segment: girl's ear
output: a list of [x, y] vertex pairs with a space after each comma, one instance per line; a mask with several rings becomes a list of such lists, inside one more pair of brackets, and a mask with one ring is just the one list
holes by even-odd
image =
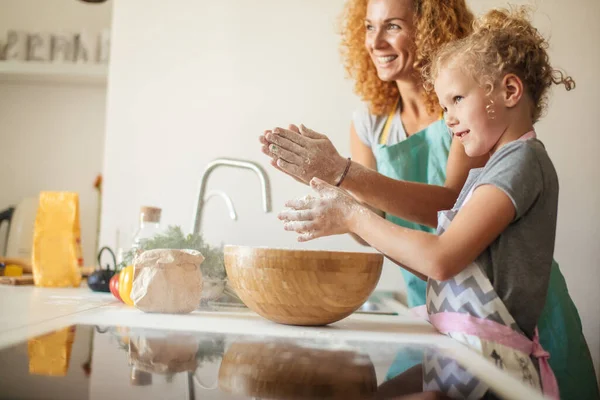
[[505, 75], [502, 81], [502, 92], [503, 97], [504, 105], [509, 108], [516, 106], [523, 96], [524, 92], [524, 86], [522, 81], [516, 74], [510, 73]]

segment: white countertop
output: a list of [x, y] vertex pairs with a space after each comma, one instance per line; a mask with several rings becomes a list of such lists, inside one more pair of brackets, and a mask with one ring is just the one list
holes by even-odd
[[198, 311], [185, 315], [147, 314], [118, 302], [109, 294], [92, 292], [86, 287], [62, 289], [39, 288], [31, 286], [0, 286], [0, 302], [3, 306], [0, 315], [0, 348], [17, 344], [31, 337], [70, 325], [127, 326], [135, 328], [156, 328], [190, 332], [217, 332], [227, 334], [244, 334], [265, 337], [277, 337], [307, 339], [324, 339], [332, 342], [349, 341], [365, 341], [377, 343], [416, 343], [435, 346], [443, 349], [458, 361], [478, 371], [479, 377], [507, 398], [541, 399], [541, 397], [516, 379], [500, 371], [491, 363], [449, 338], [436, 332], [428, 323], [410, 315], [405, 307], [393, 300], [385, 300], [387, 305], [400, 315], [374, 315], [356, 314], [326, 327], [303, 327], [279, 325], [266, 320], [249, 310], [228, 312]]

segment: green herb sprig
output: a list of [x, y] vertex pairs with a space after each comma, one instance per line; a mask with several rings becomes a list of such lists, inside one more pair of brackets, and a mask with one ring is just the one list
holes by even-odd
[[[191, 234], [185, 235], [180, 226], [169, 226], [164, 233], [160, 233], [142, 243], [141, 250], [144, 251], [154, 249], [188, 249], [200, 251], [205, 258], [201, 266], [202, 273], [205, 278], [218, 279], [226, 279], [226, 271], [224, 265], [223, 246], [213, 246], [205, 242], [201, 234]], [[124, 254], [123, 261], [120, 266], [122, 268], [133, 263], [135, 256], [135, 250], [130, 250]]]

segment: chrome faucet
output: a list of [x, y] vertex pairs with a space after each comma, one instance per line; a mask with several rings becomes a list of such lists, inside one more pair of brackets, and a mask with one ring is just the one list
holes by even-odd
[[[205, 200], [205, 193], [208, 178], [214, 169], [220, 166], [225, 166], [252, 170], [256, 173], [261, 183], [263, 208], [264, 212], [267, 213], [271, 211], [271, 205], [268, 179], [266, 173], [260, 165], [254, 162], [243, 160], [220, 158], [210, 162], [205, 169], [201, 177], [199, 186], [200, 186], [194, 218], [193, 228], [192, 232], [196, 234], [200, 233], [202, 218], [202, 212], [204, 204], [208, 198], [216, 194], [212, 191], [209, 195]], [[229, 208], [230, 215], [235, 214], [231, 200], [227, 201], [228, 197], [222, 192], [225, 196], [224, 198]]]
[[213, 190], [209, 192], [208, 192], [204, 200], [204, 203], [207, 203], [209, 199], [215, 196], [221, 197], [225, 202], [229, 212], [230, 218], [233, 220], [237, 220], [237, 215], [232, 201], [230, 197], [224, 192], [220, 190]]

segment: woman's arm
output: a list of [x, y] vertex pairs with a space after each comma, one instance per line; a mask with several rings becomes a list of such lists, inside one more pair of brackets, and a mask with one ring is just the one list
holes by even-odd
[[[360, 139], [356, 130], [353, 121], [350, 128], [350, 140], [351, 156], [353, 161], [363, 166], [364, 167], [377, 172], [377, 164], [376, 159], [373, 153], [372, 148], [364, 144]], [[356, 194], [354, 197], [361, 201], [365, 202], [360, 195], [361, 194]]]
[[[483, 166], [488, 158], [469, 158], [465, 153], [462, 144], [458, 141], [453, 140], [450, 151], [447, 167], [447, 178], [445, 186], [440, 186], [396, 180], [385, 176], [357, 162], [353, 162], [341, 186], [362, 201], [377, 209], [404, 219], [433, 227], [437, 226], [437, 212], [453, 206], [471, 168]], [[336, 183], [345, 168], [346, 160], [338, 154], [336, 149], [326, 136], [302, 126], [300, 135], [293, 131], [277, 128], [260, 141], [275, 145], [275, 153], [267, 146], [263, 147], [263, 151], [275, 159], [281, 157], [276, 164], [282, 171], [300, 180], [308, 183], [313, 177], [317, 177], [331, 184]]]
[[[377, 170], [377, 164], [372, 149], [361, 141], [355, 129], [353, 121], [350, 128], [350, 140], [352, 160], [371, 170]], [[359, 243], [366, 246], [370, 245], [357, 235], [352, 233], [350, 235]], [[386, 214], [383, 211], [372, 208], [373, 212], [382, 217]], [[364, 203], [363, 199], [358, 195], [352, 193], [357, 200]]]
[[351, 192], [363, 201], [378, 209], [407, 220], [433, 227], [437, 226], [437, 211], [450, 209], [454, 204], [466, 180], [470, 169], [483, 166], [488, 157], [470, 158], [465, 154], [463, 145], [457, 140], [452, 140], [446, 171], [446, 181], [444, 186], [439, 186], [393, 179], [353, 163], [341, 187]]

